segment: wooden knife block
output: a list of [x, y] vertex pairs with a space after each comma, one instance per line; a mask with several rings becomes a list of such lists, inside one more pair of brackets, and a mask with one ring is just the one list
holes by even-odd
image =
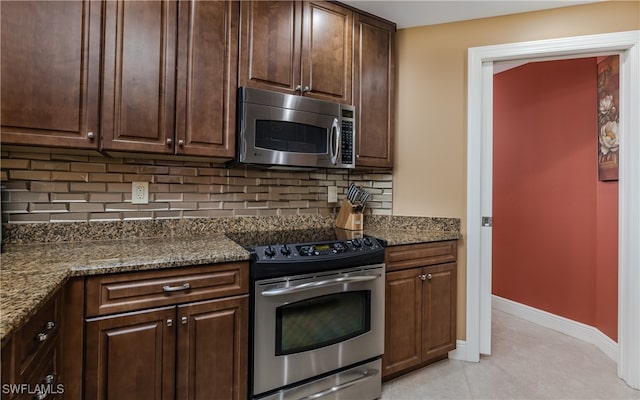
[[363, 216], [362, 211], [358, 212], [355, 211], [356, 206], [352, 204], [348, 199], [344, 199], [341, 206], [340, 210], [336, 219], [336, 227], [343, 229], [355, 231], [363, 230]]

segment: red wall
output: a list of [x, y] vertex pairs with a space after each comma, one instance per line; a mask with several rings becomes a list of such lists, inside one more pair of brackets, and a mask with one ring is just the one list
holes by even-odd
[[494, 75], [493, 256], [493, 294], [596, 327], [613, 339], [617, 340], [617, 183], [599, 183], [597, 174], [597, 71], [595, 58], [532, 63]]

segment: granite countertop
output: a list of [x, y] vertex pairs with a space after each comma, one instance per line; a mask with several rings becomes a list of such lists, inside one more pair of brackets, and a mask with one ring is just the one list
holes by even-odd
[[202, 237], [119, 240], [88, 242], [35, 244], [11, 246], [0, 257], [2, 267], [0, 277], [0, 339], [4, 339], [33, 315], [70, 277], [122, 272], [147, 270], [244, 260], [249, 260], [249, 253], [223, 234], [215, 234]]
[[[216, 233], [206, 229], [220, 229], [219, 225], [204, 228], [200, 225], [193, 225], [200, 234], [182, 235], [187, 232], [181, 231], [176, 235], [173, 225], [173, 234], [144, 239], [128, 238], [113, 240], [101, 240], [23, 244], [20, 240], [8, 245], [0, 257], [0, 337], [2, 342], [21, 326], [72, 277], [124, 272], [150, 270], [235, 261], [249, 260], [249, 252], [223, 234], [222, 229]], [[397, 218], [389, 219], [382, 217], [368, 223], [364, 233], [387, 241], [388, 246], [460, 239], [459, 220], [451, 219], [427, 219], [421, 220]], [[318, 221], [318, 225], [325, 225], [324, 221]], [[76, 227], [72, 226], [68, 229], [75, 231]]]
[[387, 246], [392, 246], [442, 241], [451, 240], [458, 240], [461, 236], [459, 232], [449, 231], [428, 231], [412, 230], [392, 228], [366, 228], [363, 232], [364, 234], [383, 239], [387, 242]]

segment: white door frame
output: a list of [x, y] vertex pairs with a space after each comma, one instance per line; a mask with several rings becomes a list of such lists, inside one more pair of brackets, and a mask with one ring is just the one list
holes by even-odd
[[481, 226], [481, 216], [492, 216], [491, 202], [492, 190], [492, 160], [493, 62], [498, 61], [530, 59], [563, 59], [609, 54], [620, 54], [620, 133], [618, 284], [618, 376], [633, 388], [640, 389], [640, 31], [623, 32], [470, 48], [468, 54], [467, 167], [467, 289], [466, 312], [466, 341], [461, 359], [478, 362], [481, 354], [490, 354], [491, 324], [491, 228]]

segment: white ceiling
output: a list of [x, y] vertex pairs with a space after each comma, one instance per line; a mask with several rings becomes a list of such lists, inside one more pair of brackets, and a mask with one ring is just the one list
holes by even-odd
[[365, 0], [341, 0], [341, 2], [391, 21], [396, 23], [398, 29], [420, 26], [437, 24], [496, 16], [521, 13], [576, 5], [596, 2], [601, 0], [573, 1], [549, 0], [526, 1], [522, 0], [509, 0], [495, 1], [473, 0], [469, 1], [453, 0], [446, 1], [424, 0], [407, 1], [403, 0], [379, 0], [375, 1]]

